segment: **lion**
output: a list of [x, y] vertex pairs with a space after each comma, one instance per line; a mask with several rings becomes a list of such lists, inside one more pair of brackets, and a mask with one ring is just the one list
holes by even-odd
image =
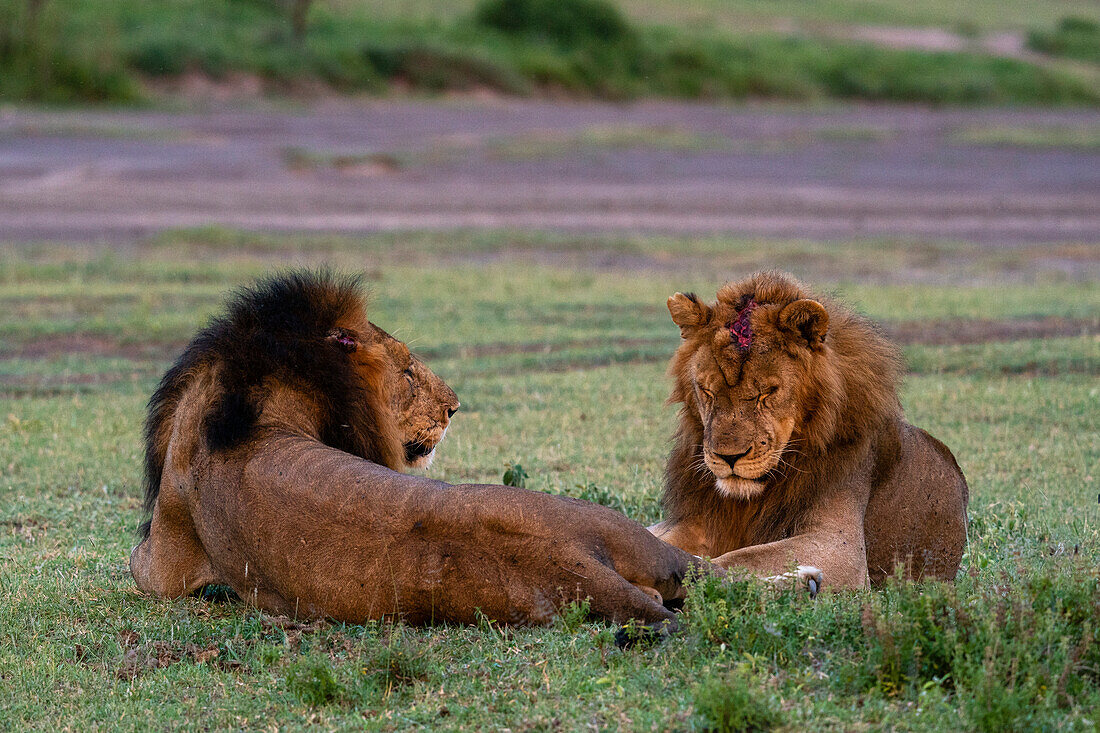
[[563, 604], [589, 597], [593, 614], [614, 621], [670, 622], [674, 615], [664, 604], [683, 598], [682, 578], [697, 560], [655, 538], [645, 528], [608, 508], [574, 499], [505, 486], [451, 484], [398, 472], [429, 463], [459, 405], [455, 393], [402, 343], [367, 320], [357, 281], [327, 273], [291, 272], [239, 291], [221, 316], [199, 333], [164, 377], [150, 401], [145, 431], [145, 503], [149, 518], [141, 528], [141, 543], [131, 552], [130, 569], [140, 590], [157, 596], [181, 597], [210, 584], [230, 586], [243, 600], [271, 613], [355, 622], [398, 617], [410, 623], [475, 622], [478, 613], [513, 624], [549, 624]]
[[666, 472], [662, 499], [665, 520], [649, 528], [659, 538], [693, 554], [711, 557], [717, 566], [770, 574], [803, 562], [820, 568], [829, 587], [846, 590], [880, 584], [903, 564], [905, 577], [953, 580], [966, 543], [968, 486], [952, 453], [942, 442], [906, 422], [896, 391], [903, 367], [898, 350], [867, 320], [812, 294], [790, 276], [767, 271], [720, 288], [715, 304], [707, 305], [693, 294], [675, 293], [667, 305], [683, 339], [668, 368], [674, 383], [669, 403], [682, 405]]

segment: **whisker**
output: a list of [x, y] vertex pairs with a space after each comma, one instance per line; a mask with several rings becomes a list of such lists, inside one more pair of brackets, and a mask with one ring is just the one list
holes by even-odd
[[806, 474], [811, 472], [799, 468], [792, 463], [780, 457], [778, 465], [784, 466], [799, 473]]

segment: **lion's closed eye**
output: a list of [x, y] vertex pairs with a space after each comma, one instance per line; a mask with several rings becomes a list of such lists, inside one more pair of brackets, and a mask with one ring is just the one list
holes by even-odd
[[741, 399], [745, 402], [754, 402], [765, 403], [767, 399], [775, 394], [779, 389], [776, 385], [762, 390], [753, 396]]

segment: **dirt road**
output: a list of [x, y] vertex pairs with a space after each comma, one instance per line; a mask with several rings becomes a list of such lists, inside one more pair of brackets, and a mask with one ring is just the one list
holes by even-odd
[[[1100, 138], [1100, 114], [1093, 111], [945, 111], [878, 107], [812, 111], [658, 103], [628, 105], [463, 100], [435, 102], [326, 103], [310, 110], [235, 110], [188, 114], [153, 112], [0, 112], [0, 240], [130, 240], [164, 229], [212, 225], [265, 230], [350, 232], [427, 228], [484, 227], [708, 233], [822, 239], [873, 237], [970, 240], [992, 244], [1059, 241], [1100, 242], [1100, 147], [1095, 142], [1060, 147], [1046, 138], [1071, 129]], [[1018, 137], [1021, 131], [1038, 136], [1036, 141], [1007, 144], [1000, 137]]]

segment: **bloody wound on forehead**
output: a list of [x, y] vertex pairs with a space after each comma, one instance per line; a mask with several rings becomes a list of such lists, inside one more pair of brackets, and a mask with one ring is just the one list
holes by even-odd
[[747, 295], [742, 298], [742, 304], [735, 318], [727, 325], [733, 340], [738, 346], [740, 351], [744, 353], [750, 349], [752, 341], [752, 331], [750, 321], [750, 315], [758, 306], [752, 295]]

